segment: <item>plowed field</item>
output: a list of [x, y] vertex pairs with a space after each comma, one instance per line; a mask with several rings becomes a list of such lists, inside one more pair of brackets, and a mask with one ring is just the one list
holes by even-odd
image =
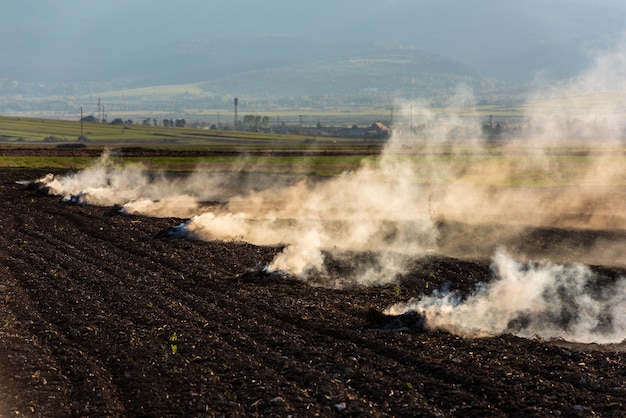
[[[262, 274], [253, 267], [266, 264], [282, 249], [232, 242], [203, 242], [164, 237], [158, 233], [175, 225], [181, 220], [121, 215], [109, 208], [64, 204], [60, 198], [28, 190], [16, 180], [34, 180], [44, 173], [14, 169], [0, 173], [0, 416], [390, 416], [624, 416], [626, 405], [626, 355], [622, 345], [584, 345], [521, 338], [510, 335], [486, 338], [463, 338], [441, 331], [422, 331], [418, 318], [385, 316], [382, 311], [390, 305], [438, 288], [445, 282], [460, 290], [469, 290], [476, 282], [490, 281], [489, 259], [465, 260], [432, 255], [416, 261], [410, 274], [397, 286], [336, 288], [314, 287], [286, 276]], [[614, 268], [595, 268], [610, 279], [624, 274]], [[557, 230], [544, 239], [559, 240]]]

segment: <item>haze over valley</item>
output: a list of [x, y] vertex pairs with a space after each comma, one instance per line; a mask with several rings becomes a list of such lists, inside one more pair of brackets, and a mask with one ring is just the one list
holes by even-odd
[[513, 104], [525, 100], [529, 91], [563, 82], [591, 66], [598, 54], [622, 45], [626, 5], [617, 1], [547, 1], [503, 2], [484, 0], [469, 3], [449, 0], [443, 1], [374, 0], [306, 3], [271, 0], [258, 4], [241, 0], [208, 2], [186, 0], [176, 3], [150, 1], [87, 3], [71, 0], [62, 3], [42, 0], [5, 4], [0, 23], [0, 113], [12, 115], [46, 114], [75, 119], [78, 108], [84, 105], [88, 112], [96, 112], [98, 98], [103, 98], [109, 112], [199, 114], [207, 110], [231, 109], [233, 97], [241, 97], [248, 110], [377, 108], [388, 109], [397, 100], [424, 100], [436, 105], [444, 104], [461, 88], [470, 90], [479, 104]]
[[61, 416], [537, 416], [622, 416], [626, 406], [626, 8], [625, 0], [269, 0], [91, 1], [5, 0], [0, 15], [0, 215], [0, 416]]

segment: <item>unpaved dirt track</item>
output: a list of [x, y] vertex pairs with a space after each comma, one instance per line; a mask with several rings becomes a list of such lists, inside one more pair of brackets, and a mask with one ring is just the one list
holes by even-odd
[[[286, 277], [258, 274], [251, 270], [270, 261], [280, 249], [236, 243], [187, 241], [160, 237], [159, 232], [176, 225], [180, 220], [122, 216], [108, 208], [62, 204], [61, 199], [27, 190], [15, 180], [32, 180], [45, 173], [14, 169], [0, 172], [0, 416], [324, 416], [626, 416], [626, 354], [610, 347], [566, 345], [506, 336], [468, 340], [442, 332], [425, 332], [379, 313], [388, 306], [431, 291], [446, 281], [463, 290], [490, 278], [489, 263], [432, 256], [419, 261], [400, 286], [340, 289], [317, 288]], [[621, 272], [605, 268], [602, 273], [615, 276]]]

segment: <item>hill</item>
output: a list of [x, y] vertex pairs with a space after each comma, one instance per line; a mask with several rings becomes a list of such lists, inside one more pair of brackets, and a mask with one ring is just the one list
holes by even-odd
[[[166, 2], [139, 0], [131, 4], [118, 0], [88, 5], [78, 0], [68, 0], [61, 5], [45, 0], [33, 4], [20, 2], [9, 4], [0, 16], [0, 113], [45, 111], [73, 113], [91, 96], [108, 96], [111, 111], [125, 111], [136, 104], [125, 101], [140, 94], [139, 88], [149, 92], [139, 103], [146, 110], [178, 113], [188, 107], [188, 94], [198, 90], [200, 97], [191, 97], [193, 107], [220, 109], [230, 105], [235, 95], [260, 101], [264, 107], [301, 108], [349, 106], [388, 102], [390, 96], [432, 100], [443, 100], [461, 84], [471, 87], [480, 99], [487, 97], [490, 102], [510, 99], [533, 82], [552, 83], [570, 79], [588, 68], [602, 51], [610, 51], [622, 44], [626, 6], [618, 0], [567, 0], [514, 2], [438, 0], [410, 1], [345, 0], [341, 2], [321, 0], [313, 4], [268, 0], [258, 7], [240, 0], [206, 2], [182, 0], [174, 6]], [[164, 85], [172, 95], [164, 99], [160, 97]]]
[[240, 91], [250, 96], [297, 96], [336, 95], [340, 96], [373, 93], [378, 93], [384, 96], [429, 96], [450, 90], [460, 83], [465, 83], [474, 88], [481, 89], [498, 85], [497, 81], [480, 76], [477, 70], [461, 63], [438, 55], [415, 49], [388, 49], [379, 47], [368, 52], [331, 59], [323, 59], [302, 63], [257, 69], [212, 80], [201, 84], [203, 90], [220, 93]]
[[[34, 83], [0, 82], [0, 113], [19, 113], [46, 110], [61, 112], [74, 112], [83, 105], [87, 112], [97, 112], [97, 98], [105, 99], [108, 113], [121, 112], [147, 113], [160, 111], [191, 115], [201, 113], [203, 109], [231, 109], [233, 97], [241, 97], [247, 107], [265, 111], [294, 108], [390, 107], [397, 98], [424, 98], [435, 102], [444, 100], [455, 92], [459, 85], [470, 87], [479, 96], [496, 96], [507, 95], [504, 83], [481, 75], [477, 70], [460, 62], [414, 48], [395, 48], [384, 45], [378, 45], [332, 58], [317, 58], [287, 63], [279, 59], [259, 68], [246, 67], [227, 73], [207, 70], [205, 77], [196, 82], [176, 83], [177, 78], [157, 71], [150, 76], [154, 84], [143, 86], [133, 80], [100, 81], [69, 83], [54, 82], [46, 83]], [[201, 73], [198, 66], [193, 72]]]

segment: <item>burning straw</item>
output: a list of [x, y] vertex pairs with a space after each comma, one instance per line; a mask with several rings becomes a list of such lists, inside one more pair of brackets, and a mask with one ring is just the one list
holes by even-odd
[[479, 284], [471, 295], [467, 296], [453, 292], [436, 292], [432, 295], [391, 306], [384, 312], [389, 315], [401, 315], [412, 311], [424, 316], [426, 329], [443, 329], [457, 335], [475, 337], [491, 336], [509, 333], [524, 337], [540, 337], [546, 339], [563, 339], [571, 342], [590, 343], [618, 343], [626, 340], [626, 279], [622, 278], [611, 284], [604, 283], [586, 266], [579, 264], [565, 266], [546, 262], [522, 264], [515, 261], [502, 249], [495, 255], [492, 265], [495, 281], [485, 284]]
[[[445, 111], [414, 103], [404, 103], [404, 118], [394, 126], [394, 133], [377, 162], [364, 161], [358, 169], [324, 181], [312, 182], [304, 180], [282, 183], [239, 183], [242, 177], [201, 173], [175, 179], [146, 171], [141, 166], [114, 167], [106, 154], [96, 166], [72, 175], [41, 179], [50, 191], [79, 202], [102, 205], [121, 205], [126, 213], [190, 218], [176, 229], [176, 235], [205, 240], [238, 240], [260, 245], [284, 245], [283, 250], [268, 267], [306, 279], [325, 274], [325, 253], [338, 257], [359, 251], [375, 254], [376, 263], [366, 266], [354, 261], [352, 281], [368, 285], [392, 282], [408, 268], [408, 261], [440, 249], [439, 222], [471, 224], [532, 226], [626, 230], [625, 192], [620, 189], [626, 176], [622, 142], [626, 131], [622, 108], [604, 91], [626, 90], [625, 55], [620, 48], [612, 53], [599, 55], [594, 67], [559, 88], [534, 95], [522, 124], [494, 143], [491, 130], [480, 127], [484, 122], [473, 109], [474, 99], [470, 90], [461, 86]], [[615, 311], [624, 305], [623, 282], [616, 284], [613, 297], [593, 298], [584, 292], [592, 274], [583, 266], [564, 267], [552, 264], [520, 266], [499, 252], [493, 260], [499, 279], [461, 303], [452, 295], [425, 298], [398, 309], [419, 309], [428, 316], [430, 325], [464, 333], [500, 333], [518, 327], [518, 334], [567, 335], [578, 340], [595, 340], [600, 330], [611, 340], [623, 338], [624, 325]], [[607, 261], [620, 265], [625, 244], [619, 241], [603, 244], [601, 252], [590, 248], [584, 262]], [[485, 237], [456, 235], [461, 248], [472, 249]], [[575, 301], [576, 315], [563, 312], [564, 300]], [[565, 326], [557, 332], [552, 318], [565, 315]], [[561, 253], [544, 253], [544, 258], [562, 258]], [[499, 240], [506, 238], [502, 234], [488, 238]], [[207, 201], [221, 202], [217, 205], [203, 205]], [[464, 109], [460, 117], [452, 109]], [[454, 256], [477, 256], [463, 253]], [[602, 319], [611, 316], [610, 324]]]

